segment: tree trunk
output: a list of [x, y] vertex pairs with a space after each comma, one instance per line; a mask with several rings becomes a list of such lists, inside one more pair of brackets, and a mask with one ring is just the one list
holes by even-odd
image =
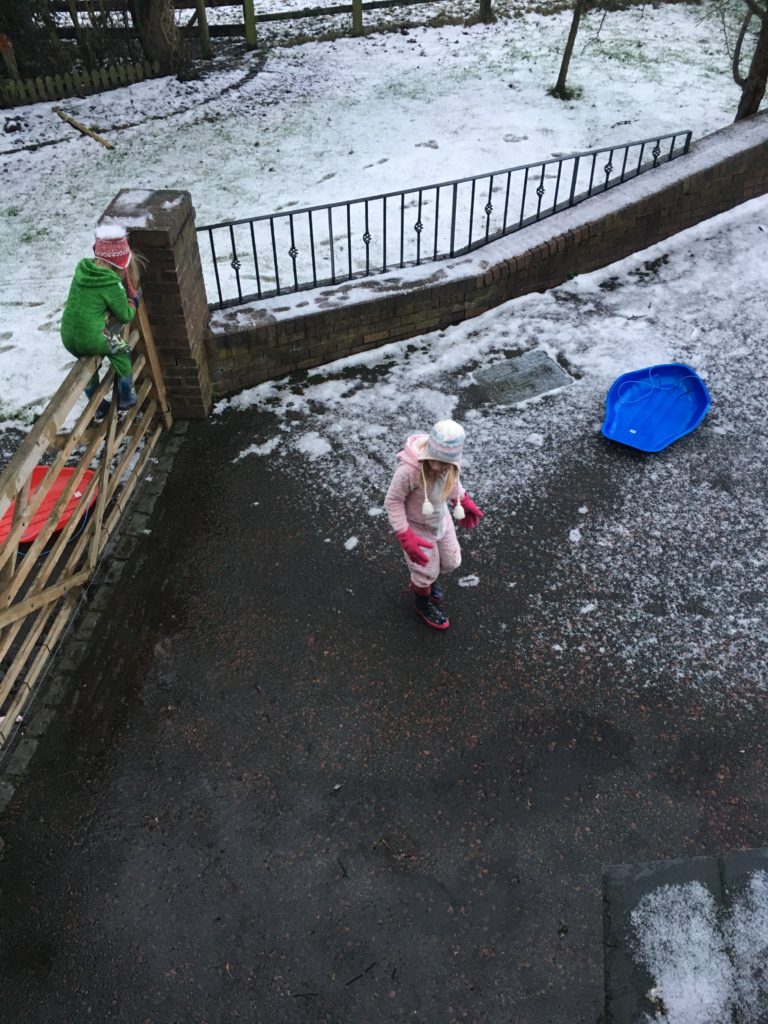
[[581, 18], [587, 7], [586, 0], [575, 0], [571, 25], [562, 60], [558, 79], [551, 94], [561, 99], [567, 99], [566, 80], [570, 62], [576, 39]]
[[65, 72], [71, 70], [74, 64], [71, 56], [67, 56], [57, 32], [56, 25], [50, 12], [47, 8], [40, 7], [40, 16], [45, 29], [51, 51], [52, 59], [55, 63], [56, 70]]
[[147, 60], [158, 63], [162, 72], [175, 74], [180, 68], [184, 59], [184, 38], [175, 21], [173, 0], [131, 0], [131, 11], [135, 28]]
[[72, 24], [74, 29], [76, 42], [81, 61], [87, 69], [93, 70], [97, 65], [91, 45], [90, 40], [91, 30], [83, 31], [79, 19], [77, 7], [75, 0], [68, 0], [68, 7]]
[[757, 113], [765, 93], [768, 80], [768, 14], [761, 19], [761, 25], [749, 71], [745, 79], [735, 121], [739, 121]]
[[492, 0], [480, 0], [479, 13], [480, 21], [485, 24], [490, 24], [495, 23], [496, 19], [492, 9]]
[[207, 15], [205, 4], [205, 0], [195, 0], [196, 4], [196, 12], [198, 21], [202, 55], [204, 59], [212, 59], [212, 53]]

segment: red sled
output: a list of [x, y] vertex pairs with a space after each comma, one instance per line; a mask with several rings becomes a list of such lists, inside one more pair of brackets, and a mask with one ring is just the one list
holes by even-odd
[[[74, 467], [64, 467], [44, 498], [18, 544], [30, 544], [44, 528], [56, 503], [76, 472], [80, 472]], [[81, 473], [79, 484], [62, 513], [56, 528], [56, 532], [63, 528], [75, 512], [83, 492], [87, 487], [94, 474], [94, 470], [86, 470]], [[10, 533], [15, 505], [15, 501], [0, 520], [0, 545], [5, 542]], [[30, 488], [30, 500], [48, 472], [49, 466], [36, 466], [32, 473]], [[97, 489], [93, 490], [88, 508], [92, 506], [97, 496]]]

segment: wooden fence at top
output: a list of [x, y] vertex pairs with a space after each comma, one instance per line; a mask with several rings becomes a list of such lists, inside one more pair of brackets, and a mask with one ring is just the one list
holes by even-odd
[[134, 83], [158, 76], [160, 69], [158, 64], [146, 61], [127, 64], [121, 64], [89, 71], [74, 71], [70, 73], [19, 80], [9, 79], [0, 81], [0, 106], [13, 106], [42, 101], [57, 100], [76, 96], [80, 97]]
[[[110, 369], [70, 430], [61, 429], [99, 363], [96, 357], [79, 359], [0, 477], [0, 522], [6, 535], [0, 551], [0, 748], [13, 736], [61, 636], [77, 609], [79, 597], [93, 576], [105, 549], [163, 431], [173, 425], [149, 323], [143, 303], [126, 333], [134, 354], [134, 378], [138, 401], [127, 413], [118, 415], [114, 396], [107, 416], [101, 424], [93, 425], [94, 410], [113, 388], [114, 372]], [[59, 477], [65, 486], [46, 518], [39, 510]], [[49, 466], [40, 482], [33, 483], [33, 472], [42, 464]]]
[[[297, 20], [336, 15], [351, 15], [351, 29], [353, 36], [363, 33], [363, 12], [375, 10], [432, 3], [436, 0], [359, 0], [323, 7], [307, 7], [294, 11], [281, 11], [255, 15], [253, 0], [174, 0], [174, 7], [179, 11], [194, 10], [188, 24], [180, 26], [185, 34], [200, 34], [205, 58], [211, 56], [210, 37], [244, 37], [250, 49], [256, 46], [256, 25], [260, 23]], [[9, 77], [0, 81], [0, 108], [76, 96], [80, 97], [156, 77], [160, 72], [159, 65], [148, 62], [120, 63], [90, 71], [74, 71], [64, 75], [44, 76], [22, 80], [9, 70], [14, 65], [6, 58]], [[57, 26], [56, 32], [60, 39], [74, 40], [95, 32], [113, 37], [135, 38], [134, 28], [102, 23], [94, 25], [85, 20], [95, 11], [93, 0], [56, 0], [48, 5], [52, 12], [72, 15], [74, 9], [78, 24]], [[218, 7], [243, 7], [243, 21], [208, 25], [204, 10]], [[126, 11], [125, 0], [99, 0], [97, 13], [100, 18]], [[491, 0], [480, 0], [481, 17], [490, 18]]]

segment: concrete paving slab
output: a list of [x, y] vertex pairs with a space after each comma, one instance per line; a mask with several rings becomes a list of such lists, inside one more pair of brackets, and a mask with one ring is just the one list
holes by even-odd
[[641, 864], [613, 866], [604, 875], [605, 999], [606, 1024], [637, 1024], [655, 1013], [654, 1003], [648, 999], [648, 992], [654, 987], [654, 979], [633, 957], [635, 938], [630, 916], [645, 895], [664, 886], [698, 882], [708, 888], [719, 905], [723, 899], [720, 864], [716, 857], [699, 857]]
[[478, 399], [482, 401], [490, 400], [503, 405], [512, 405], [546, 393], [554, 389], [572, 384], [574, 379], [543, 351], [534, 349], [509, 358], [486, 369], [476, 371], [474, 377], [478, 384]]
[[738, 851], [726, 854], [722, 858], [722, 874], [723, 886], [729, 902], [731, 901], [746, 889], [752, 876], [757, 872], [768, 872], [768, 849]]

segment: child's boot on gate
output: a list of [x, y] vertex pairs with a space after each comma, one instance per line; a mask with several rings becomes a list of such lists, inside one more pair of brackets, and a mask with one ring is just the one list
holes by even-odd
[[122, 411], [126, 410], [137, 404], [137, 397], [133, 385], [133, 381], [131, 377], [123, 377], [118, 379], [118, 409]]
[[[99, 404], [94, 414], [94, 418], [97, 423], [102, 421], [106, 416], [109, 410], [111, 404], [109, 399], [104, 398]], [[85, 389], [85, 393], [89, 400], [92, 398], [99, 384], [99, 377], [96, 373], [91, 379]]]
[[430, 587], [419, 588], [413, 587], [415, 594], [415, 608], [417, 613], [427, 624], [433, 628], [442, 630], [448, 628], [449, 624], [449, 620], [445, 615], [433, 602]]

